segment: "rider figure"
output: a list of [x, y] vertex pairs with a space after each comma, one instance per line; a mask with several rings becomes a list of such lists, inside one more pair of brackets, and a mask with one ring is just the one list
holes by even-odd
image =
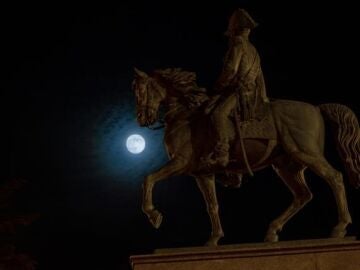
[[229, 47], [225, 57], [224, 66], [222, 72], [215, 85], [215, 91], [220, 97], [211, 113], [211, 117], [214, 128], [217, 141], [214, 151], [207, 160], [207, 164], [225, 167], [229, 161], [229, 135], [227, 124], [227, 120], [232, 111], [239, 107], [241, 121], [246, 121], [257, 118], [260, 118], [266, 102], [268, 102], [263, 75], [260, 64], [260, 59], [257, 51], [249, 40], [250, 31], [258, 25], [244, 9], [237, 9], [230, 18], [228, 28], [225, 34], [229, 39]]

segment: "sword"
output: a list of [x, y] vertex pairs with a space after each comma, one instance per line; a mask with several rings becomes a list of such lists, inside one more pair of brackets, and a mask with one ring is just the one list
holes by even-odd
[[[253, 177], [254, 175], [252, 170], [249, 164], [246, 151], [245, 149], [244, 142], [241, 132], [240, 122], [239, 111], [239, 97], [237, 97], [237, 106], [235, 110], [235, 123], [237, 131], [239, 135], [241, 148], [242, 153], [243, 157], [248, 173]], [[237, 94], [238, 96], [238, 92], [237, 90]]]

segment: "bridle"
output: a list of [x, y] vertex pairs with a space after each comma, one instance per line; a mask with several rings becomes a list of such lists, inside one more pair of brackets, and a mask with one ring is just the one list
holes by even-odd
[[153, 130], [157, 130], [161, 129], [165, 127], [165, 123], [164, 119], [158, 119], [159, 125], [157, 126], [147, 126], [147, 128]]
[[[160, 92], [160, 91], [158, 87], [155, 87], [151, 84], [153, 84], [153, 79], [147, 79], [146, 88], [146, 93], [147, 99], [152, 99], [156, 93], [157, 94], [160, 96], [164, 95]], [[157, 130], [161, 129], [165, 127], [165, 122], [163, 118], [159, 118], [157, 119], [158, 125], [151, 125], [145, 126], [148, 128], [152, 130]], [[158, 110], [158, 107], [147, 104], [145, 105], [138, 106], [141, 111], [154, 111]], [[155, 90], [149, 93], [148, 88], [149, 83], [152, 87], [152, 90]], [[150, 84], [149, 82], [150, 80]]]

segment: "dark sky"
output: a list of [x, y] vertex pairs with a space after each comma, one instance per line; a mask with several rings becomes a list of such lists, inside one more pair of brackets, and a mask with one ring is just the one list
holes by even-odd
[[[134, 66], [149, 71], [156, 68], [179, 67], [197, 72], [200, 86], [211, 87], [219, 73], [227, 44], [223, 35], [229, 15], [236, 7], [246, 7], [260, 25], [250, 37], [260, 53], [269, 96], [274, 98], [297, 99], [315, 104], [333, 102], [346, 104], [359, 116], [358, 87], [358, 69], [357, 17], [354, 7], [342, 2], [318, 6], [301, 1], [290, 1], [286, 4], [275, 1], [226, 1], [215, 1], [201, 5], [182, 1], [134, 1], [129, 3], [119, 0], [117, 4], [89, 3], [77, 6], [73, 4], [29, 4], [3, 7], [1, 16], [2, 62], [5, 68], [1, 91], [3, 126], [2, 154], [4, 167], [1, 171], [3, 180], [19, 177], [29, 180], [29, 184], [22, 200], [27, 210], [40, 212], [42, 216], [25, 233], [25, 247], [39, 260], [39, 269], [128, 269], [129, 254], [150, 253], [154, 248], [203, 245], [210, 232], [209, 222], [201, 196], [194, 181], [187, 177], [176, 177], [160, 183], [155, 189], [155, 201], [164, 214], [164, 223], [158, 231], [154, 230], [140, 211], [141, 185], [143, 177], [166, 161], [162, 140], [162, 131], [152, 131], [138, 127], [135, 118], [135, 105], [131, 87]], [[289, 205], [292, 196], [270, 168], [256, 174], [241, 189], [231, 190], [218, 186], [218, 195], [225, 236], [221, 243], [226, 244], [263, 241], [268, 223]], [[314, 200], [286, 226], [280, 236], [284, 240], [327, 237], [336, 220], [335, 203], [330, 190], [323, 181], [309, 172], [308, 181], [314, 193]], [[146, 138], [148, 146], [143, 154], [136, 156], [127, 153], [124, 147], [125, 138], [132, 133], [140, 133]], [[355, 223], [349, 227], [349, 235], [358, 234], [360, 225], [360, 194], [347, 185], [351, 212]], [[338, 170], [343, 170], [329, 136], [326, 150], [329, 160]]]

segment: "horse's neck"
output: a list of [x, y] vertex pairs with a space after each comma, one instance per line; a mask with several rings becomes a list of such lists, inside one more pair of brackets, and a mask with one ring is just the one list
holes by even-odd
[[164, 119], [166, 124], [173, 124], [179, 121], [182, 121], [189, 117], [191, 113], [185, 104], [181, 103], [179, 98], [175, 97], [171, 97], [166, 100], [166, 107], [167, 109], [165, 115], [165, 119]]
[[181, 153], [183, 150], [179, 148], [179, 144], [183, 146], [189, 144], [189, 140], [191, 132], [191, 116], [192, 112], [188, 107], [183, 104], [178, 100], [174, 99], [171, 103], [166, 104], [167, 106], [167, 110], [165, 114], [165, 125], [164, 142], [169, 155], [172, 156], [177, 154], [174, 153]]

